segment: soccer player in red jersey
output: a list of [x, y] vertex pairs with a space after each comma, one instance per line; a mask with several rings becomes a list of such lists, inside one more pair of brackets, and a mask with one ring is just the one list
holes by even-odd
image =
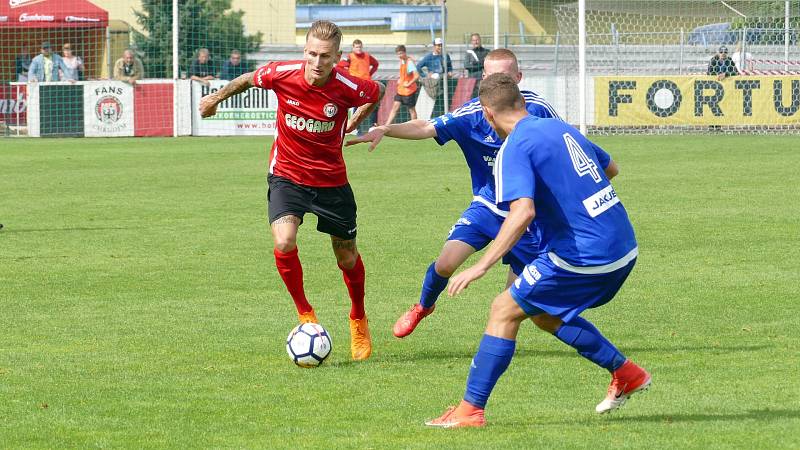
[[[303, 274], [296, 243], [297, 234], [305, 213], [311, 212], [318, 217], [318, 230], [331, 236], [333, 250], [352, 301], [350, 315], [351, 353], [354, 360], [364, 360], [370, 356], [372, 349], [367, 317], [364, 310], [365, 268], [356, 246], [356, 203], [347, 178], [342, 152], [343, 135], [351, 131], [374, 110], [383, 95], [383, 84], [353, 77], [346, 71], [335, 67], [340, 58], [341, 31], [333, 22], [321, 20], [313, 23], [306, 37], [303, 60], [268, 63], [255, 71], [237, 78], [220, 90], [203, 98], [199, 107], [202, 117], [213, 116], [219, 103], [254, 86], [275, 91], [278, 99], [276, 137], [269, 154], [268, 207], [277, 269], [295, 303], [301, 323], [317, 322], [316, 316], [304, 293]], [[349, 107], [358, 108], [348, 121]]]

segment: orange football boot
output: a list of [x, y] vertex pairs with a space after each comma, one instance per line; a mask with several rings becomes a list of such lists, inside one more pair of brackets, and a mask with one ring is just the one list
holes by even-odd
[[602, 414], [612, 411], [624, 405], [627, 399], [634, 393], [646, 390], [651, 386], [652, 379], [649, 373], [644, 369], [629, 360], [628, 360], [619, 368], [612, 373], [612, 380], [608, 388], [606, 398], [596, 406], [596, 412]]
[[301, 324], [308, 323], [319, 323], [317, 318], [313, 309], [309, 311], [304, 313], [298, 313], [299, 321]]
[[402, 338], [412, 333], [423, 318], [431, 314], [435, 308], [435, 304], [429, 308], [424, 308], [421, 304], [417, 303], [408, 311], [401, 316], [394, 325], [393, 333], [397, 338]]
[[350, 319], [351, 347], [352, 360], [366, 360], [371, 355], [372, 349], [371, 337], [368, 326], [368, 321], [366, 315], [361, 319]]
[[463, 400], [457, 407], [451, 407], [447, 409], [443, 415], [438, 418], [425, 422], [427, 426], [446, 428], [475, 427], [482, 427], [486, 425], [483, 408], [479, 408]]

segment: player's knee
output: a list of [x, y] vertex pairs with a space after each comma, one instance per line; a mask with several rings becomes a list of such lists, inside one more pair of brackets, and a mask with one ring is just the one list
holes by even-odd
[[275, 249], [283, 253], [292, 252], [296, 247], [296, 240], [294, 236], [279, 236], [275, 235], [274, 238], [274, 243]]
[[336, 252], [337, 264], [347, 270], [352, 269], [356, 265], [358, 254], [354, 252], [349, 252], [345, 253], [341, 252]]
[[509, 303], [505, 291], [498, 296], [494, 300], [492, 303], [490, 313], [490, 320], [498, 322], [513, 322], [516, 318], [516, 312], [518, 308], [512, 299]]
[[558, 317], [555, 317], [545, 313], [543, 313], [531, 317], [532, 322], [539, 328], [542, 330], [552, 334], [555, 334], [562, 322]]
[[436, 262], [434, 267], [437, 274], [442, 277], [447, 278], [451, 277], [452, 275], [458, 267], [458, 266], [451, 262], [445, 259], [439, 258]]

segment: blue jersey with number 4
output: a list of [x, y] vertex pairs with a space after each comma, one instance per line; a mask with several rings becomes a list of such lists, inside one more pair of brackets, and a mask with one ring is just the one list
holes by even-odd
[[[479, 99], [475, 98], [467, 102], [453, 112], [431, 119], [437, 134], [435, 138], [436, 142], [443, 145], [450, 140], [455, 140], [463, 153], [471, 173], [473, 195], [479, 195], [492, 203], [495, 202], [494, 193], [493, 165], [502, 141], [489, 124], [484, 117]], [[526, 110], [534, 116], [558, 118], [557, 112], [543, 98], [531, 91], [521, 91], [526, 103]]]
[[578, 130], [559, 120], [538, 118], [529, 116], [519, 121], [499, 152], [494, 166], [498, 205], [522, 198], [533, 198], [536, 212], [534, 223], [540, 236], [541, 250], [553, 253], [572, 266], [599, 266], [613, 263], [635, 250], [637, 246], [632, 225], [624, 208], [604, 172], [610, 161], [610, 156], [598, 146], [586, 139]]

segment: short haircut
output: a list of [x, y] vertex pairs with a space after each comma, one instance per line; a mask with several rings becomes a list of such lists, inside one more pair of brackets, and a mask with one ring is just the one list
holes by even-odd
[[71, 50], [72, 48], [70, 43], [64, 43], [62, 47], [62, 49], [67, 50]]
[[363, 45], [363, 42], [359, 39], [355, 39], [352, 44], [353, 45]]
[[198, 48], [197, 54], [198, 56], [202, 54], [210, 55], [210, 53], [208, 49], [206, 48], [200, 48], [199, 50]]
[[470, 35], [470, 39], [471, 38], [476, 36], [480, 38], [482, 36], [478, 33], [473, 33]]
[[232, 55], [230, 56], [237, 55], [241, 56], [241, 52], [239, 50], [235, 49], [233, 49], [230, 54]]
[[401, 45], [403, 44], [396, 46], [395, 51], [396, 52], [406, 52], [406, 48], [405, 45]]
[[511, 50], [503, 48], [499, 48], [491, 51], [485, 57], [484, 61], [489, 60], [508, 60], [513, 61], [514, 66], [518, 69], [516, 70], [519, 71], [518, 61], [515, 54]]
[[132, 55], [130, 56], [135, 56], [135, 54], [133, 50], [129, 48], [130, 49], [126, 49], [123, 51], [123, 55], [128, 54]]
[[497, 73], [489, 76], [481, 81], [479, 91], [480, 103], [498, 112], [510, 110], [525, 109], [525, 101], [521, 94], [515, 79], [509, 75], [502, 73]]
[[329, 41], [333, 41], [337, 50], [340, 48], [342, 36], [341, 30], [339, 28], [335, 23], [325, 20], [318, 20], [313, 22], [306, 36], [306, 42], [312, 36], [320, 40]]

